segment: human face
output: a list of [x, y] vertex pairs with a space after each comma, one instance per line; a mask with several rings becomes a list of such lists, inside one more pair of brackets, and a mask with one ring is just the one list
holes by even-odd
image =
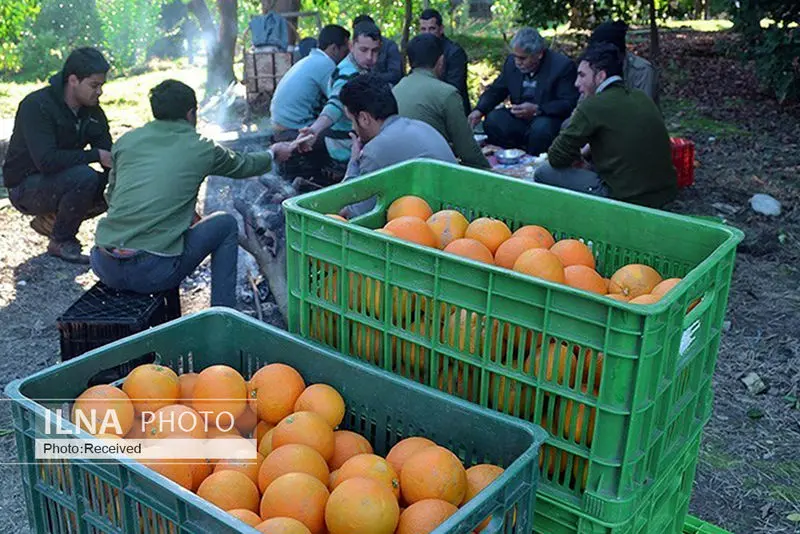
[[419, 31], [421, 34], [430, 33], [440, 38], [444, 35], [444, 29], [443, 25], [438, 25], [436, 18], [432, 18], [430, 19], [419, 19]]
[[68, 82], [71, 87], [76, 102], [83, 107], [93, 107], [99, 105], [99, 97], [103, 94], [102, 87], [106, 80], [106, 74], [93, 74], [79, 81], [76, 75], [69, 76]]
[[338, 64], [341, 61], [348, 55], [350, 43], [349, 39], [346, 43], [340, 46], [338, 45], [333, 45], [333, 56], [334, 62]]
[[352, 41], [350, 46], [350, 50], [354, 58], [357, 65], [363, 69], [370, 70], [376, 65], [381, 44], [381, 42], [364, 35], [360, 35], [357, 39]]
[[515, 46], [512, 51], [516, 67], [524, 74], [535, 72], [539, 66], [542, 60], [544, 54], [544, 50], [534, 54], [530, 54], [520, 47], [519, 46]]
[[606, 78], [606, 73], [603, 71], [595, 72], [586, 61], [581, 61], [578, 67], [577, 76], [575, 86], [583, 97], [591, 96], [595, 94], [598, 87]]

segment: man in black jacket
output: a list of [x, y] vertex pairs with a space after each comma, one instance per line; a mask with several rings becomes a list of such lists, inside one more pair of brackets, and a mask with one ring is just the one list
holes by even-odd
[[[377, 63], [372, 72], [378, 75], [380, 79], [387, 82], [392, 86], [396, 85], [404, 75], [404, 70], [403, 59], [400, 53], [398, 45], [392, 40], [382, 35], [381, 42]], [[355, 32], [355, 26], [362, 22], [369, 22], [377, 25], [373, 19], [368, 15], [363, 14], [356, 17], [353, 22], [353, 32]]]
[[[575, 63], [565, 55], [547, 49], [546, 42], [534, 28], [521, 28], [511, 41], [512, 55], [507, 58], [501, 73], [481, 96], [476, 108], [469, 116], [470, 125], [475, 126], [485, 115], [484, 128], [489, 143], [508, 148], [522, 148], [534, 156], [546, 152], [558, 133], [562, 123], [571, 113], [577, 102], [579, 95], [574, 85], [577, 72]], [[493, 109], [509, 97], [512, 105], [508, 108]]]
[[101, 174], [88, 165], [97, 162], [107, 169], [111, 167], [111, 138], [107, 119], [98, 102], [110, 66], [101, 53], [93, 48], [78, 48], [69, 55], [61, 72], [50, 79], [50, 85], [26, 96], [19, 105], [3, 169], [4, 185], [9, 189], [10, 202], [22, 213], [36, 216], [31, 223], [32, 229], [50, 238], [47, 253], [71, 262], [88, 263], [88, 256], [81, 254], [81, 245], [76, 236], [82, 222], [107, 210], [102, 196], [107, 182], [107, 171]]
[[424, 9], [419, 16], [419, 33], [431, 33], [442, 40], [444, 51], [444, 73], [440, 79], [456, 88], [461, 96], [463, 102], [465, 115], [469, 114], [471, 108], [467, 85], [467, 71], [468, 57], [462, 47], [445, 36], [442, 16], [436, 9]]

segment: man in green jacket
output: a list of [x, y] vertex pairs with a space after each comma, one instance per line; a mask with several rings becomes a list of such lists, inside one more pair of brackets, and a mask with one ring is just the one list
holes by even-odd
[[271, 169], [273, 160], [284, 161], [292, 154], [292, 144], [276, 142], [268, 151], [244, 155], [225, 149], [196, 132], [197, 101], [193, 90], [177, 80], [166, 80], [150, 90], [150, 103], [155, 120], [122, 136], [112, 148], [113, 165], [106, 194], [108, 205], [107, 216], [97, 224], [96, 245], [91, 252], [91, 268], [103, 283], [115, 289], [149, 293], [174, 288], [210, 254], [211, 258], [211, 305], [235, 307], [238, 246], [238, 222], [232, 215], [220, 211], [198, 220], [195, 209], [199, 187], [208, 174], [244, 178], [260, 175]]
[[399, 115], [425, 122], [437, 130], [450, 144], [456, 157], [464, 164], [472, 167], [489, 169], [490, 165], [474, 139], [473, 133], [464, 114], [461, 96], [456, 88], [440, 79], [444, 69], [444, 51], [442, 41], [433, 34], [422, 34], [411, 40], [407, 50], [412, 72], [404, 78], [394, 87], [393, 92], [399, 108]]
[[[643, 91], [627, 89], [622, 80], [622, 59], [617, 48], [608, 42], [590, 46], [580, 59], [576, 86], [584, 97], [577, 107], [568, 126], [562, 131], [548, 151], [548, 163], [537, 169], [534, 178], [537, 182], [652, 207], [661, 207], [674, 199], [677, 193], [677, 179], [671, 156], [670, 140], [662, 116], [654, 102]], [[582, 149], [588, 142], [592, 168], [575, 168], [582, 159]]]

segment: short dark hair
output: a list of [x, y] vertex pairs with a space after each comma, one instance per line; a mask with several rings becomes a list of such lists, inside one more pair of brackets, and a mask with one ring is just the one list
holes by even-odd
[[420, 19], [428, 20], [432, 18], [435, 19], [438, 25], [441, 26], [443, 25], [443, 19], [439, 11], [435, 9], [429, 8], [424, 10], [420, 13], [419, 18]]
[[605, 71], [607, 78], [616, 75], [621, 76], [623, 72], [623, 67], [622, 54], [616, 45], [606, 42], [599, 42], [589, 46], [579, 58], [579, 62], [586, 61], [594, 71]]
[[151, 89], [149, 93], [149, 97], [152, 111], [154, 117], [159, 120], [174, 120], [185, 119], [189, 111], [193, 110], [197, 108], [197, 102], [195, 92], [191, 87], [177, 80], [169, 79], [160, 83]]
[[110, 69], [110, 65], [101, 52], [92, 47], [83, 47], [74, 50], [70, 53], [62, 69], [62, 77], [65, 84], [70, 75], [76, 75], [80, 81], [94, 74], [106, 74]]
[[340, 46], [345, 45], [350, 37], [350, 31], [339, 25], [328, 25], [323, 27], [318, 36], [318, 45], [319, 49], [324, 50], [328, 48], [329, 46], [334, 45]]
[[362, 22], [369, 22], [375, 24], [375, 23], [374, 19], [370, 16], [366, 14], [362, 14], [357, 16], [356, 16], [353, 21], [353, 26], [355, 29], [355, 26]]
[[433, 68], [444, 52], [443, 43], [439, 38], [432, 34], [422, 34], [413, 38], [409, 43], [407, 48], [408, 58], [412, 69], [415, 68]]
[[623, 53], [626, 49], [626, 35], [628, 27], [624, 21], [618, 20], [616, 21], [606, 21], [600, 24], [591, 34], [588, 45], [592, 45], [602, 43], [610, 43], [615, 45]]
[[383, 80], [376, 74], [366, 73], [357, 76], [346, 83], [342, 88], [339, 96], [342, 103], [352, 115], [356, 115], [362, 111], [370, 114], [377, 120], [384, 120], [390, 116], [398, 114], [398, 106], [389, 84]]
[[357, 41], [360, 36], [365, 36], [377, 41], [381, 41], [381, 33], [379, 28], [373, 22], [367, 21], [363, 21], [356, 24], [353, 31], [353, 42]]

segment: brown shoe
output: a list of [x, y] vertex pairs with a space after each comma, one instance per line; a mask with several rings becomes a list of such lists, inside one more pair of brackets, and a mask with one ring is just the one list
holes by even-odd
[[82, 254], [81, 245], [77, 240], [73, 240], [60, 242], [51, 239], [48, 245], [47, 252], [50, 255], [71, 263], [88, 264], [90, 263], [89, 256]]
[[39, 215], [35, 216], [33, 220], [30, 223], [31, 228], [41, 235], [47, 237], [51, 237], [55, 221], [56, 215], [54, 214]]

